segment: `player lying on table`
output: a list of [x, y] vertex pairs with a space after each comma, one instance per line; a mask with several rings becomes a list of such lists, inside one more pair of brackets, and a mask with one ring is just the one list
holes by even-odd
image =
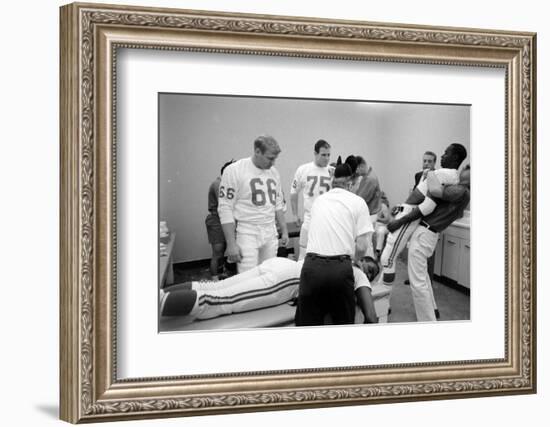
[[[297, 297], [301, 269], [304, 261], [297, 262], [287, 258], [277, 257], [264, 261], [257, 267], [224, 280], [213, 282], [187, 282], [169, 287], [161, 290], [160, 301], [160, 312], [162, 316], [188, 316], [190, 321], [195, 319], [204, 320], [234, 313], [238, 313], [278, 305], [292, 300]], [[365, 319], [365, 323], [378, 323], [371, 292], [371, 284], [381, 270], [379, 265], [372, 257], [365, 257], [353, 265], [356, 299]]]
[[[444, 186], [459, 184], [459, 174], [457, 169], [466, 157], [466, 150], [462, 145], [454, 143], [449, 146], [441, 158], [441, 169], [430, 171], [421, 180], [404, 203], [395, 207], [392, 212], [397, 220], [410, 213], [413, 209], [417, 208], [423, 217], [433, 212], [437, 205], [435, 198], [442, 198]], [[402, 225], [396, 230], [390, 231], [380, 259], [383, 270], [383, 283], [391, 285], [395, 278], [395, 261], [406, 245], [421, 220], [421, 216], [415, 220]]]

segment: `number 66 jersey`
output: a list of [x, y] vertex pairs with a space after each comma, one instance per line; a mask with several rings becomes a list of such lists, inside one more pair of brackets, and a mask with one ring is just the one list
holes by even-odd
[[244, 158], [230, 165], [225, 169], [220, 183], [218, 212], [222, 224], [230, 223], [235, 221], [257, 225], [275, 224], [275, 211], [283, 209], [283, 199], [279, 172], [273, 166], [269, 169], [260, 169], [255, 166], [251, 158]]

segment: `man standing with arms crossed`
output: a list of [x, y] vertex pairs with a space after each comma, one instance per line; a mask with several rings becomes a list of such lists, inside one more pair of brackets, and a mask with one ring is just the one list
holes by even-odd
[[281, 230], [283, 246], [288, 243], [288, 233], [283, 211], [283, 200], [280, 177], [278, 172], [273, 166], [281, 150], [277, 142], [273, 137], [264, 135], [257, 138], [254, 142], [254, 153], [252, 157], [239, 160], [226, 168], [223, 174], [220, 186], [218, 212], [227, 244], [228, 261], [237, 263], [238, 272], [241, 273], [253, 268], [265, 260], [276, 256], [278, 245], [278, 237], [275, 218], [278, 222]]
[[[291, 208], [297, 226], [300, 227], [300, 238], [299, 242], [300, 250], [298, 260], [304, 259], [307, 245], [307, 238], [310, 220], [310, 213], [313, 203], [318, 196], [329, 191], [331, 187], [331, 183], [333, 168], [329, 166], [330, 158], [330, 145], [322, 139], [317, 141], [314, 147], [314, 161], [300, 166], [297, 169], [291, 186], [290, 193]], [[301, 218], [298, 213], [298, 201], [300, 192], [303, 196], [303, 217]]]
[[414, 177], [415, 183], [413, 188], [417, 186], [420, 182], [421, 178], [427, 174], [427, 172], [435, 170], [436, 160], [437, 160], [437, 156], [434, 152], [430, 151], [426, 151], [423, 156], [422, 163], [422, 170], [416, 173]]
[[347, 164], [340, 164], [335, 167], [332, 189], [315, 200], [311, 210], [311, 221], [308, 235], [307, 252], [301, 272], [296, 315], [295, 320], [296, 326], [306, 326], [323, 325], [327, 314], [331, 315], [333, 324], [353, 324], [355, 315], [354, 279], [351, 259], [359, 260], [366, 252], [368, 247], [368, 239], [372, 237], [373, 229], [368, 208], [364, 200], [350, 191], [352, 171]]

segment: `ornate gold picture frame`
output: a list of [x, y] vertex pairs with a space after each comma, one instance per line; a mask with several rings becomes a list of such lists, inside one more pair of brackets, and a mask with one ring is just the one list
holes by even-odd
[[[61, 419], [74, 423], [82, 422], [304, 408], [525, 393], [536, 392], [536, 116], [536, 34], [530, 33], [433, 27], [317, 19], [85, 4], [73, 4], [61, 7], [61, 79], [60, 83], [61, 189], [60, 351]], [[505, 99], [505, 213], [505, 248], [496, 254], [505, 258], [504, 358], [495, 359], [323, 368], [122, 379], [117, 376], [117, 308], [116, 287], [117, 259], [116, 206], [117, 186], [116, 115], [117, 53], [118, 48], [254, 55], [455, 66], [499, 67], [506, 73], [502, 95]]]

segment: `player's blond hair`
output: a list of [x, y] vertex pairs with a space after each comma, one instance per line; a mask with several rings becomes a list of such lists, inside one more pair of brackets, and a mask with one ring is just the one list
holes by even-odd
[[278, 142], [272, 136], [266, 135], [258, 136], [254, 142], [254, 150], [259, 149], [263, 155], [267, 149], [277, 154], [281, 152]]

